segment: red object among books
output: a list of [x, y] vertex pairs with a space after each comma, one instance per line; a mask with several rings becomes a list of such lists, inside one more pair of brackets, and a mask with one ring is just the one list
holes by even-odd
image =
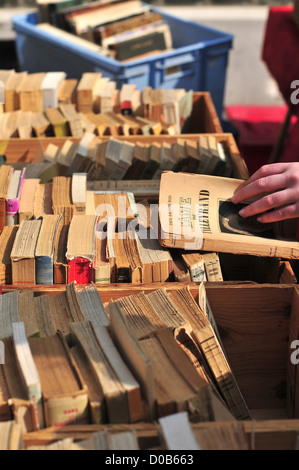
[[93, 269], [91, 261], [88, 258], [79, 257], [68, 261], [69, 268], [68, 277], [68, 283], [75, 281], [79, 284], [90, 284], [93, 279]]

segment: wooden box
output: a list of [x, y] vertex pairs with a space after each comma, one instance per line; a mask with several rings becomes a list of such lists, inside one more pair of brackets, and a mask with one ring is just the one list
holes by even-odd
[[[294, 346], [293, 341], [298, 340], [299, 330], [299, 294], [297, 286], [286, 285], [226, 284], [206, 284], [207, 294], [230, 365], [252, 416], [252, 420], [242, 421], [250, 448], [257, 450], [295, 449], [299, 428], [299, 404], [298, 355], [298, 346]], [[147, 294], [158, 286], [125, 286], [116, 285], [112, 287], [102, 287], [98, 289], [103, 303], [143, 291]], [[32, 436], [45, 442], [50, 438], [46, 430]], [[198, 297], [198, 286], [190, 283], [190, 291], [196, 300]], [[193, 424], [193, 426], [214, 428], [215, 422]], [[57, 432], [57, 435], [64, 436], [77, 430], [69, 428]], [[169, 290], [178, 289], [178, 283], [164, 285]], [[137, 424], [138, 433], [142, 439], [143, 425]], [[50, 292], [47, 290], [38, 290], [35, 295], [41, 295]], [[153, 426], [152, 429], [153, 446], [157, 434]], [[87, 433], [92, 430], [87, 427]], [[93, 427], [93, 431], [100, 428]]]

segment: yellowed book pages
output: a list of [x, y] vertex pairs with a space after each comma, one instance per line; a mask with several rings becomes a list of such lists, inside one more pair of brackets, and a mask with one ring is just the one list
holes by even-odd
[[288, 259], [295, 259], [299, 258], [298, 242], [276, 238], [276, 225], [272, 227], [268, 224], [261, 224], [254, 218], [243, 218], [238, 214], [243, 205], [232, 204], [231, 198], [236, 190], [244, 181], [232, 178], [227, 178], [205, 175], [197, 175], [169, 172], [162, 173], [159, 201], [159, 214], [160, 228], [159, 241], [163, 246], [181, 248], [189, 250], [199, 250], [211, 252], [219, 252], [283, 258]]
[[20, 89], [26, 78], [28, 72], [23, 72], [15, 73], [10, 76], [5, 84], [5, 112], [9, 112], [20, 109]]
[[64, 104], [75, 104], [76, 102], [76, 88], [78, 83], [78, 79], [65, 79], [62, 83], [58, 91], [58, 103], [59, 105]]
[[84, 113], [93, 112], [94, 106], [96, 99], [96, 93], [97, 87], [100, 82], [102, 75], [101, 73], [91, 73], [83, 73], [77, 87], [77, 111], [80, 113]]
[[66, 139], [62, 146], [57, 158], [57, 162], [61, 165], [67, 168], [68, 167], [70, 166], [78, 150], [78, 144], [77, 144], [69, 139]]
[[98, 290], [94, 283], [90, 285], [87, 285], [80, 289], [76, 290], [77, 297], [79, 305], [86, 320], [92, 321], [94, 325], [105, 326], [110, 326], [110, 321], [105, 311], [104, 306], [102, 301]]
[[38, 329], [38, 335], [34, 335], [41, 337], [48, 336], [52, 336], [56, 334], [57, 330], [56, 326], [52, 317], [50, 307], [49, 296], [45, 295], [34, 297], [33, 306], [33, 313], [37, 329]]
[[24, 111], [30, 111], [40, 113], [38, 112], [43, 112], [43, 104], [42, 83], [46, 74], [44, 73], [33, 73], [28, 75], [20, 87], [20, 109]]
[[88, 402], [87, 391], [82, 383], [81, 376], [78, 369], [69, 352], [67, 344], [61, 334], [56, 334], [55, 336], [39, 338], [29, 338], [29, 343], [32, 354], [40, 379], [43, 394], [43, 398], [46, 426], [61, 426], [66, 424], [79, 422], [85, 424], [89, 424]]
[[215, 253], [202, 253], [203, 259], [204, 259], [206, 275], [208, 283], [209, 282], [222, 282], [223, 278], [220, 261], [218, 254], [214, 252]]
[[75, 104], [70, 103], [68, 104], [61, 104], [59, 105], [59, 109], [67, 121], [69, 126], [70, 134], [75, 137], [80, 137], [82, 136], [84, 132], [83, 125], [81, 118], [79, 114], [76, 110]]
[[250, 419], [250, 413], [246, 404], [240, 391], [221, 344], [210, 322], [207, 317], [195, 301], [188, 288], [182, 288], [177, 291], [170, 294], [171, 299], [177, 307], [179, 311], [189, 323], [192, 328], [188, 330], [191, 336], [201, 349], [213, 376], [230, 411], [236, 419]]
[[50, 123], [48, 119], [46, 119], [46, 118], [42, 112], [32, 112], [31, 121], [33, 132], [36, 137], [43, 137], [47, 136], [48, 131], [49, 133]]
[[14, 284], [20, 284], [31, 285], [36, 283], [35, 264], [35, 250], [41, 225], [41, 220], [23, 220], [21, 223], [14, 242], [11, 253], [12, 267], [12, 279]]
[[74, 206], [74, 214], [80, 215], [86, 215], [87, 189], [87, 173], [74, 173], [72, 177], [72, 189], [71, 187], [72, 195], [72, 202]]
[[32, 122], [31, 124], [32, 116], [32, 112], [30, 111], [19, 111], [17, 123], [18, 134], [19, 138], [23, 139], [27, 139], [32, 137]]
[[22, 433], [22, 428], [20, 424], [18, 424], [14, 421], [0, 422], [0, 451], [9, 450], [15, 451], [19, 450], [23, 450], [24, 448]]
[[52, 143], [49, 143], [44, 152], [44, 160], [42, 160], [46, 162], [55, 163], [56, 162], [60, 151], [60, 147], [59, 146]]
[[46, 214], [53, 214], [52, 203], [52, 193], [53, 183], [47, 183], [45, 184], [41, 184], [37, 185], [35, 193], [33, 209], [33, 214], [36, 219]]
[[62, 176], [58, 176], [53, 178], [52, 201], [53, 213], [57, 214], [62, 216], [62, 223], [65, 225], [70, 223], [72, 219], [74, 210], [73, 206], [71, 202], [71, 179]]
[[113, 450], [134, 450], [132, 451], [140, 450], [139, 442], [138, 441], [135, 431], [131, 430], [133, 431], [128, 431], [117, 433], [112, 434], [108, 434], [108, 448], [110, 451]]
[[82, 257], [88, 259], [92, 262], [94, 258], [95, 252], [95, 229], [97, 217], [93, 215], [74, 215], [71, 221], [70, 226], [68, 238], [67, 251], [66, 256], [68, 260], [74, 259], [77, 257]]
[[60, 111], [56, 108], [48, 108], [44, 111], [46, 117], [49, 121], [53, 129], [55, 137], [65, 137], [69, 135], [69, 128], [67, 120], [65, 118]]
[[24, 290], [20, 293], [19, 298], [19, 312], [20, 321], [24, 323], [26, 334], [28, 337], [33, 336], [41, 334], [40, 333], [36, 319], [35, 315], [34, 306], [34, 294], [33, 290]]
[[79, 345], [70, 347], [70, 352], [73, 357], [80, 372], [82, 376], [83, 380], [87, 387], [89, 404], [90, 410], [90, 420], [92, 424], [100, 424], [107, 423], [107, 416], [105, 402], [105, 398], [102, 391], [101, 387], [99, 387], [97, 378], [92, 366], [87, 357], [85, 353]]
[[95, 243], [95, 250], [94, 269], [94, 282], [97, 283], [103, 283], [103, 284], [111, 282], [111, 268], [109, 260], [106, 253], [106, 241], [107, 243], [106, 237], [101, 238], [99, 235], [98, 237], [96, 232]]
[[14, 225], [10, 226], [5, 226], [2, 231], [0, 237], [0, 284], [12, 284], [12, 275], [11, 260], [10, 256], [12, 248], [19, 226]]
[[0, 326], [1, 324], [0, 333], [0, 337], [1, 339], [12, 336], [12, 326], [14, 322], [20, 321], [19, 312], [19, 291], [14, 291], [4, 295], [0, 296], [0, 320], [1, 318]]
[[24, 181], [19, 203], [19, 224], [23, 220], [31, 220], [34, 216], [34, 203], [37, 187], [41, 181], [37, 178], [34, 179], [25, 179]]
[[9, 113], [5, 113], [5, 116], [3, 121], [3, 125], [2, 132], [4, 136], [4, 138], [14, 138], [18, 137], [18, 125], [19, 111], [14, 111]]
[[126, 393], [125, 389], [117, 377], [110, 364], [109, 359], [103, 351], [96, 336], [93, 326], [91, 322], [84, 322], [80, 323], [72, 323], [71, 328], [77, 344], [83, 349], [89, 360], [98, 379], [99, 384], [102, 388], [105, 397], [107, 410], [108, 420], [109, 423], [130, 423], [130, 418]]
[[61, 216], [57, 215], [50, 215], [48, 214], [43, 216], [41, 227], [38, 239], [36, 246], [35, 255], [36, 257], [43, 256], [49, 257], [53, 257], [54, 252], [55, 240], [57, 231], [57, 227], [59, 223]]

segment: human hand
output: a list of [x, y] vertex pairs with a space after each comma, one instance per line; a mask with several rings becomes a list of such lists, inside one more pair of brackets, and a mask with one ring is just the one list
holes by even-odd
[[258, 215], [257, 220], [262, 223], [270, 223], [299, 217], [299, 162], [291, 162], [289, 163], [276, 163], [263, 166], [258, 170], [243, 184], [238, 188], [232, 198], [232, 202], [236, 204], [251, 199], [256, 199], [239, 212], [240, 216], [247, 217], [254, 215]]

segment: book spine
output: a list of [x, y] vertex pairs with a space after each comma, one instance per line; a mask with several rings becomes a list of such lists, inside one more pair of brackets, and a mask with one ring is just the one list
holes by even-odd
[[60, 263], [55, 263], [54, 266], [53, 274], [54, 278], [54, 284], [67, 284], [68, 282], [68, 266]]
[[190, 268], [191, 281], [194, 282], [202, 282], [206, 281], [205, 264], [203, 260], [202, 262], [198, 263], [198, 264], [191, 267]]
[[93, 279], [93, 269], [91, 261], [89, 259], [81, 257], [77, 257], [68, 261], [69, 270], [68, 275], [68, 283], [71, 283], [75, 281], [79, 284], [90, 284]]
[[53, 259], [52, 257], [42, 256], [36, 256], [35, 260], [36, 276], [36, 284], [52, 285], [54, 283], [53, 266]]
[[17, 198], [13, 198], [6, 200], [6, 224], [7, 226], [16, 225], [18, 224], [18, 217], [19, 203], [19, 199]]

